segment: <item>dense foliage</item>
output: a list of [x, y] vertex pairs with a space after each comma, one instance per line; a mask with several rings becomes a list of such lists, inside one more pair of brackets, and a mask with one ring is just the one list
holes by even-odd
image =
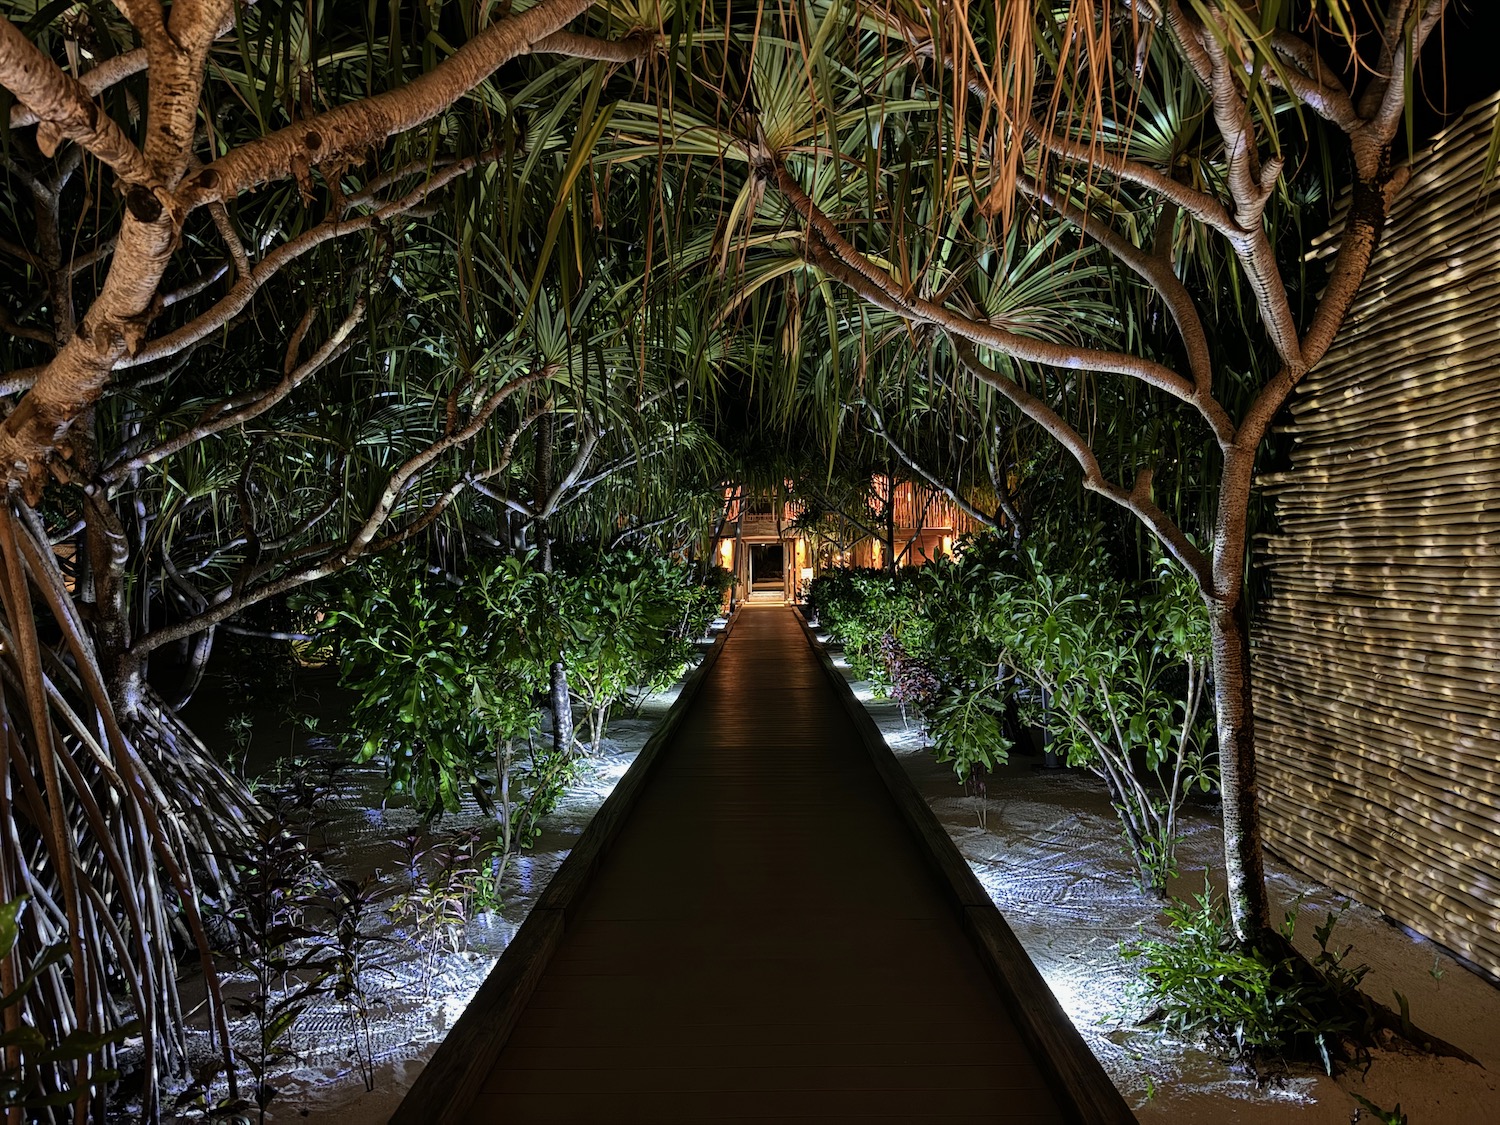
[[[1165, 1029], [1182, 1035], [1203, 1037], [1237, 1060], [1259, 1070], [1295, 1062], [1318, 1062], [1330, 1074], [1349, 1052], [1370, 1043], [1376, 1024], [1375, 1010], [1358, 988], [1370, 966], [1350, 962], [1351, 947], [1329, 946], [1337, 917], [1332, 913], [1314, 930], [1320, 953], [1309, 962], [1286, 947], [1278, 953], [1244, 946], [1235, 939], [1224, 901], [1207, 889], [1190, 900], [1174, 900], [1164, 909], [1169, 931], [1165, 939], [1144, 939], [1123, 949], [1139, 970], [1139, 998]], [[1281, 934], [1290, 943], [1297, 914], [1288, 913]]]
[[[1254, 462], [1277, 410], [1337, 333], [1400, 185], [1391, 148], [1445, 0], [1052, 4], [727, 5], [541, 0], [531, 4], [52, 3], [8, 0], [0, 24], [4, 141], [0, 146], [0, 460], [8, 485], [0, 522], [10, 806], [0, 883], [39, 891], [5, 964], [14, 975], [64, 941], [70, 950], [14, 1008], [36, 1025], [96, 1035], [141, 1018], [143, 1117], [159, 1118], [158, 1079], [183, 1067], [173, 922], [192, 930], [226, 1059], [230, 1042], [197, 906], [194, 860], [240, 845], [255, 811], [172, 714], [199, 685], [219, 629], [245, 627], [243, 613], [403, 547], [449, 568], [468, 542], [546, 557], [555, 538], [676, 551], [697, 540], [722, 494], [718, 447], [698, 423], [703, 400], [763, 387], [781, 412], [815, 417], [832, 434], [854, 408], [865, 436], [890, 429], [889, 459], [924, 461], [958, 493], [978, 479], [1018, 531], [1012, 483], [1054, 441], [1082, 486], [1128, 513], [1190, 573], [1211, 610], [1231, 906], [1241, 940], [1269, 926], [1259, 855], [1243, 575]], [[487, 639], [474, 667], [415, 649], [467, 644], [472, 610], [395, 575], [340, 611], [371, 622], [393, 660], [422, 665], [417, 684], [372, 685], [368, 697], [391, 712], [394, 776], [435, 809], [477, 788], [474, 739], [526, 728], [535, 654]], [[1194, 676], [1186, 642], [1133, 664], [1122, 652], [1153, 613], [1135, 592], [1102, 598], [1106, 621], [1085, 621], [1073, 576], [1043, 591], [1018, 557], [1016, 620], [1121, 639], [1056, 665], [1007, 649], [1003, 662], [1063, 714], [1080, 755], [1186, 761], [1193, 703], [1172, 751], [1156, 685]], [[887, 657], [955, 760], [997, 760], [1001, 660], [957, 613], [976, 651], [945, 672], [934, 640], [892, 632]], [[669, 648], [631, 672], [613, 647], [562, 630], [597, 736], [625, 680], [671, 666]], [[1326, 286], [1306, 252], [1339, 174], [1355, 191]], [[571, 591], [628, 632], [639, 610], [627, 578], [589, 585]], [[111, 1047], [54, 1065], [42, 1085], [59, 1095], [115, 1061]], [[830, 543], [846, 541], [851, 504], [826, 503], [819, 524]], [[443, 734], [416, 712], [430, 706], [456, 723]], [[533, 597], [504, 578], [496, 599]], [[1130, 809], [1129, 772], [1112, 783]]]
[[1208, 659], [1207, 611], [1188, 580], [1167, 562], [1145, 583], [1120, 580], [1095, 535], [1059, 535], [1051, 547], [1016, 551], [990, 536], [974, 541], [959, 557], [900, 572], [831, 571], [814, 580], [810, 598], [817, 617], [843, 642], [853, 668], [922, 716], [939, 759], [952, 762], [961, 777], [1004, 760], [1023, 721], [1047, 730], [1070, 764], [1087, 769], [1105, 781], [1145, 885], [1159, 890], [1176, 870], [1177, 813], [1192, 788], [1206, 793], [1215, 786], [1211, 710], [1203, 707]]
[[[551, 665], [562, 661], [577, 701], [589, 715], [590, 743], [598, 751], [610, 710], [634, 693], [659, 690], [678, 676], [694, 657], [693, 640], [703, 635], [723, 600], [723, 574], [656, 555], [620, 550], [579, 555], [571, 565], [544, 572], [528, 554], [469, 560], [462, 580], [411, 554], [383, 559], [343, 587], [338, 605], [326, 615], [324, 636], [341, 671], [341, 682], [354, 693], [347, 737], [359, 759], [385, 762], [392, 792], [407, 795], [432, 816], [455, 810], [466, 795], [497, 811], [508, 836], [525, 843], [537, 818], [555, 802], [576, 750], [570, 745], [553, 754], [537, 737]], [[527, 743], [527, 797], [513, 810], [511, 770], [516, 745]]]
[[710, 571], [708, 582], [696, 581], [697, 568], [657, 555], [615, 552], [581, 561], [576, 568], [557, 577], [551, 585], [551, 605], [565, 632], [561, 653], [575, 697], [584, 708], [593, 750], [598, 751], [611, 708], [628, 701], [633, 693], [660, 690], [677, 678], [695, 653], [692, 642], [703, 635], [722, 603], [726, 574], [721, 570]]

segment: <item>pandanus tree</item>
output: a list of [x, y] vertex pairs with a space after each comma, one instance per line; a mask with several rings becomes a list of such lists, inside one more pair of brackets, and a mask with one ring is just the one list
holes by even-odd
[[[220, 860], [254, 810], [247, 796], [175, 719], [171, 706], [190, 693], [219, 627], [234, 627], [238, 614], [434, 532], [488, 488], [502, 493], [521, 438], [554, 407], [561, 368], [534, 308], [546, 262], [569, 241], [604, 81], [650, 52], [660, 18], [621, 7], [583, 33], [565, 30], [590, 4], [551, 0], [517, 13], [435, 5], [404, 13], [335, 4], [307, 9], [206, 0], [67, 9], [17, 0], [0, 15], [0, 86], [9, 94], [3, 162], [3, 423], [4, 734], [9, 749], [0, 898], [26, 897], [19, 940], [2, 963], [7, 986], [40, 965], [37, 982], [6, 1010], [7, 1068], [27, 1073], [27, 1098], [84, 1095], [99, 1082], [129, 1008], [141, 1020], [143, 1115], [157, 1117], [160, 1073], [183, 1064], [183, 1026], [174, 979], [177, 934], [197, 945], [210, 988], [209, 1021], [227, 1052], [227, 1031], [198, 907], [204, 882], [223, 892]], [[492, 246], [528, 279], [526, 303], [476, 273], [474, 245]], [[150, 688], [151, 656], [179, 648], [183, 670], [166, 701]], [[17, 1059], [23, 1023], [66, 1050]], [[77, 1111], [102, 1120], [103, 1099]]]
[[[1026, 494], [1053, 490], [1055, 450], [1019, 419], [1002, 396], [935, 359], [929, 348], [911, 348], [908, 322], [872, 306], [855, 304], [848, 309], [855, 322], [833, 334], [828, 354], [844, 353], [843, 363], [859, 362], [867, 374], [852, 417], [856, 423], [880, 439], [908, 472], [943, 492], [975, 522], [1010, 536], [1014, 545], [1024, 540], [1037, 499]], [[986, 317], [1024, 325], [1037, 338], [1064, 346], [1082, 344], [1089, 331], [1107, 331], [1121, 319], [1107, 273], [1085, 248], [1069, 245], [1065, 230], [1017, 222], [992, 246], [980, 295]], [[1125, 403], [1100, 411], [1099, 388], [1083, 383], [1062, 388], [1067, 414], [1132, 414]]]
[[[868, 337], [870, 323], [904, 326], [917, 377], [960, 378], [1002, 397], [1076, 459], [1085, 487], [1137, 518], [1192, 575], [1210, 612], [1229, 900], [1237, 934], [1246, 941], [1271, 934], [1261, 855], [1245, 599], [1247, 517], [1256, 458], [1277, 411], [1330, 345], [1361, 282], [1403, 174], [1391, 157], [1412, 96], [1415, 59], [1443, 16], [1444, 0], [1391, 0], [1372, 18], [1344, 0], [1256, 6], [1216, 0], [1075, 1], [1068, 4], [826, 3], [770, 15], [728, 13], [729, 35], [675, 57], [685, 74], [670, 102], [615, 113], [616, 159], [643, 158], [650, 138], [720, 181], [716, 241], [740, 288], [798, 285], [797, 319]], [[1018, 224], [1032, 224], [1031, 238], [1060, 237], [1132, 289], [1147, 316], [1071, 325], [1069, 340], [1006, 308], [995, 250]], [[1163, 410], [1203, 435], [1212, 504], [1205, 526], [1164, 508], [1153, 486], [1159, 454], [1141, 445], [1115, 460], [1104, 457], [1091, 421], [1063, 408], [1083, 387], [1103, 381], [1133, 383]], [[1302, 287], [1299, 262], [1310, 232], [1298, 230], [1294, 212], [1311, 174], [1297, 157], [1315, 154], [1320, 142], [1351, 193], [1323, 285]]]

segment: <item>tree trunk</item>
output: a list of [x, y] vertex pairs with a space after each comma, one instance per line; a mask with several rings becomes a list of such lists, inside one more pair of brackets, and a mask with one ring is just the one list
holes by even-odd
[[546, 516], [542, 514], [552, 488], [553, 465], [554, 415], [550, 410], [538, 417], [535, 432], [533, 511], [537, 516], [535, 523], [535, 535], [540, 570], [549, 574], [553, 569], [551, 536]]
[[510, 792], [510, 778], [513, 761], [513, 739], [505, 738], [497, 748], [497, 805], [500, 823], [500, 853], [497, 857], [493, 874], [493, 890], [495, 901], [500, 902], [504, 876], [514, 849], [513, 822]]
[[1233, 604], [1210, 602], [1215, 700], [1220, 766], [1224, 854], [1229, 907], [1236, 936], [1243, 942], [1255, 942], [1271, 931], [1269, 903], [1266, 891], [1259, 812], [1247, 624], [1244, 601], [1236, 581]]
[[[550, 707], [552, 714], [552, 740], [554, 753], [559, 755], [571, 752], [574, 732], [566, 664], [559, 658], [550, 666]], [[540, 512], [545, 504], [552, 488], [553, 462], [554, 415], [548, 410], [537, 421], [534, 472], [533, 510]], [[550, 574], [553, 570], [552, 541], [547, 520], [539, 517], [535, 522], [535, 533], [538, 552], [538, 565], [542, 572]]]
[[551, 664], [550, 707], [553, 715], [552, 736], [554, 752], [560, 754], [570, 752], [574, 735], [570, 694], [565, 663], [559, 660]]
[[591, 725], [591, 753], [598, 757], [602, 751], [602, 741], [606, 730], [609, 704], [606, 703], [595, 710]]

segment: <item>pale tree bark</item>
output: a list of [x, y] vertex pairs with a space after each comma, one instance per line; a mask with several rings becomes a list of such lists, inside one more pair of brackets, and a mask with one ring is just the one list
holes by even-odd
[[[499, 157], [498, 149], [439, 163], [434, 169], [415, 164], [376, 179], [331, 218], [251, 264], [220, 202], [250, 186], [287, 175], [303, 179], [320, 161], [338, 162], [437, 115], [516, 55], [539, 50], [615, 64], [640, 60], [655, 47], [656, 35], [643, 31], [611, 44], [561, 29], [590, 6], [587, 0], [547, 0], [518, 16], [502, 18], [422, 78], [396, 90], [348, 104], [230, 153], [205, 169], [192, 154], [208, 46], [233, 26], [238, 9], [228, 0], [180, 0], [166, 13], [155, 0], [126, 0], [120, 6], [145, 45], [75, 81], [33, 47], [9, 21], [0, 20], [0, 82], [17, 96], [14, 124], [38, 123], [38, 141], [48, 154], [68, 139], [103, 162], [119, 180], [127, 204], [119, 232], [93, 256], [113, 255], [99, 295], [79, 326], [72, 324], [67, 268], [43, 251], [36, 261], [62, 280], [52, 283], [57, 353], [44, 367], [9, 374], [6, 393], [25, 392], [17, 408], [0, 425], [0, 452], [9, 482], [34, 501], [47, 481], [51, 454], [73, 447], [78, 463], [94, 464], [86, 433], [72, 433], [74, 420], [85, 415], [118, 369], [182, 355], [232, 321], [284, 267], [331, 239], [359, 234], [416, 208], [454, 180]], [[165, 640], [160, 636], [132, 638], [129, 619], [116, 607], [130, 545], [105, 493], [144, 469], [224, 430], [243, 425], [276, 405], [346, 350], [365, 307], [360, 299], [340, 327], [304, 362], [289, 361], [282, 381], [260, 393], [227, 400], [191, 428], [147, 450], [136, 449], [103, 470], [89, 500], [86, 539], [101, 601], [101, 644], [115, 698], [128, 715], [139, 701], [145, 653]], [[225, 297], [178, 329], [148, 343], [145, 335], [156, 312], [183, 294], [161, 294], [160, 284], [189, 211], [208, 205], [234, 268], [235, 284]], [[145, 148], [137, 149], [90, 97], [143, 69], [149, 77]], [[38, 232], [47, 234], [60, 187], [37, 181]], [[383, 203], [375, 197], [381, 187], [411, 174], [424, 181], [398, 199]], [[482, 489], [492, 470], [465, 484]], [[236, 167], [255, 171], [236, 183]], [[303, 576], [327, 569], [325, 559]], [[227, 612], [217, 598], [212, 616]], [[357, 543], [350, 559], [370, 548]], [[197, 288], [223, 274], [211, 272]]]
[[[250, 0], [115, 0], [143, 45], [75, 80], [0, 17], [0, 84], [14, 96], [10, 127], [34, 126], [38, 149], [55, 160], [49, 174], [24, 176], [36, 203], [37, 245], [4, 247], [44, 277], [45, 297], [4, 325], [52, 352], [45, 364], [0, 377], [1, 394], [21, 396], [0, 422], [0, 469], [8, 496], [0, 505], [0, 588], [5, 591], [7, 627], [19, 640], [5, 659], [25, 673], [26, 714], [14, 725], [46, 771], [45, 801], [26, 767], [14, 772], [32, 790], [7, 797], [7, 808], [31, 800], [49, 847], [60, 843], [30, 887], [35, 902], [26, 929], [71, 942], [73, 957], [44, 976], [38, 989], [56, 991], [55, 1030], [104, 1030], [115, 1021], [103, 1010], [127, 978], [142, 1021], [142, 1115], [158, 1117], [160, 1039], [172, 1070], [181, 1069], [173, 1048], [182, 1027], [171, 935], [186, 922], [200, 951], [211, 1019], [227, 1061], [230, 1050], [225, 1008], [198, 910], [196, 881], [205, 868], [219, 881], [219, 855], [241, 849], [202, 847], [189, 865], [179, 812], [222, 808], [224, 794], [189, 791], [178, 803], [140, 768], [139, 750], [148, 744], [180, 761], [192, 735], [159, 714], [143, 676], [149, 654], [166, 644], [189, 643], [201, 658], [214, 629], [250, 605], [351, 566], [361, 558], [424, 533], [461, 493], [506, 470], [504, 464], [466, 468], [467, 446], [517, 390], [553, 373], [546, 370], [489, 390], [450, 417], [446, 431], [396, 468], [376, 502], [353, 527], [301, 548], [308, 534], [241, 572], [243, 586], [200, 591], [163, 556], [160, 561], [185, 611], [161, 624], [129, 593], [129, 565], [144, 544], [149, 523], [139, 500], [117, 506], [110, 493], [150, 466], [271, 410], [338, 358], [364, 314], [361, 301], [329, 338], [303, 358], [297, 333], [280, 380], [247, 398], [226, 398], [210, 417], [163, 442], [151, 435], [135, 440], [118, 465], [101, 467], [93, 443], [93, 408], [122, 366], [181, 359], [245, 309], [279, 269], [328, 240], [373, 229], [412, 210], [457, 177], [497, 157], [494, 152], [396, 171], [426, 180], [398, 201], [356, 197], [320, 228], [252, 262], [222, 204], [257, 183], [293, 176], [303, 183], [323, 160], [336, 168], [445, 111], [511, 57], [541, 49], [612, 66], [642, 59], [656, 40], [645, 32], [608, 44], [562, 30], [592, 0], [545, 0], [520, 15], [505, 16], [423, 77], [393, 92], [352, 103], [205, 169], [196, 158], [209, 47]], [[66, 586], [34, 507], [53, 476], [81, 486], [79, 589]], [[58, 204], [66, 178], [82, 166], [92, 191], [119, 193], [121, 218], [81, 253], [68, 258]], [[80, 838], [100, 854], [112, 848], [111, 826], [141, 851], [133, 871], [115, 864], [110, 874], [127, 913], [121, 925], [74, 876]], [[171, 293], [162, 291], [189, 216], [206, 206], [225, 245], [224, 261]], [[231, 295], [175, 333], [147, 342], [160, 310], [201, 292], [233, 269]], [[145, 72], [140, 145], [94, 99], [114, 84]], [[68, 644], [66, 662], [36, 642], [37, 591]], [[120, 791], [105, 792], [77, 770], [57, 731], [81, 745]], [[102, 276], [93, 304], [80, 316], [71, 306], [73, 278], [96, 264]], [[110, 1048], [79, 1061], [76, 1074], [85, 1090]], [[70, 803], [96, 819], [79, 831], [57, 819]], [[238, 159], [256, 171], [241, 184], [220, 175]], [[90, 1107], [88, 1095], [73, 1112], [78, 1121], [103, 1116], [102, 1098]], [[217, 818], [232, 828], [254, 820], [248, 793], [242, 815]], [[28, 322], [44, 301], [52, 316], [50, 331]], [[156, 890], [158, 867], [170, 882], [166, 896]], [[229, 1097], [237, 1097], [235, 1069], [228, 1064]], [[328, 147], [308, 139], [327, 126]], [[12, 175], [20, 164], [5, 153], [0, 159]], [[21, 1006], [6, 1015], [6, 1028], [16, 1027]], [[110, 936], [121, 955], [108, 961]]]

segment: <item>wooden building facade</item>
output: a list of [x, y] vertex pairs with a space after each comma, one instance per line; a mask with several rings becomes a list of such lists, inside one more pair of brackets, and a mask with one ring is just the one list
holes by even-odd
[[892, 502], [888, 477], [876, 476], [871, 483], [869, 506], [843, 517], [831, 516], [840, 526], [840, 533], [829, 534], [802, 518], [804, 505], [785, 495], [760, 495], [736, 485], [725, 488], [725, 509], [714, 547], [716, 561], [734, 574], [736, 599], [787, 604], [798, 599], [806, 583], [825, 567], [842, 566], [881, 568], [894, 556], [896, 566], [922, 565], [953, 550], [956, 539], [981, 527], [939, 490], [897, 479]]

